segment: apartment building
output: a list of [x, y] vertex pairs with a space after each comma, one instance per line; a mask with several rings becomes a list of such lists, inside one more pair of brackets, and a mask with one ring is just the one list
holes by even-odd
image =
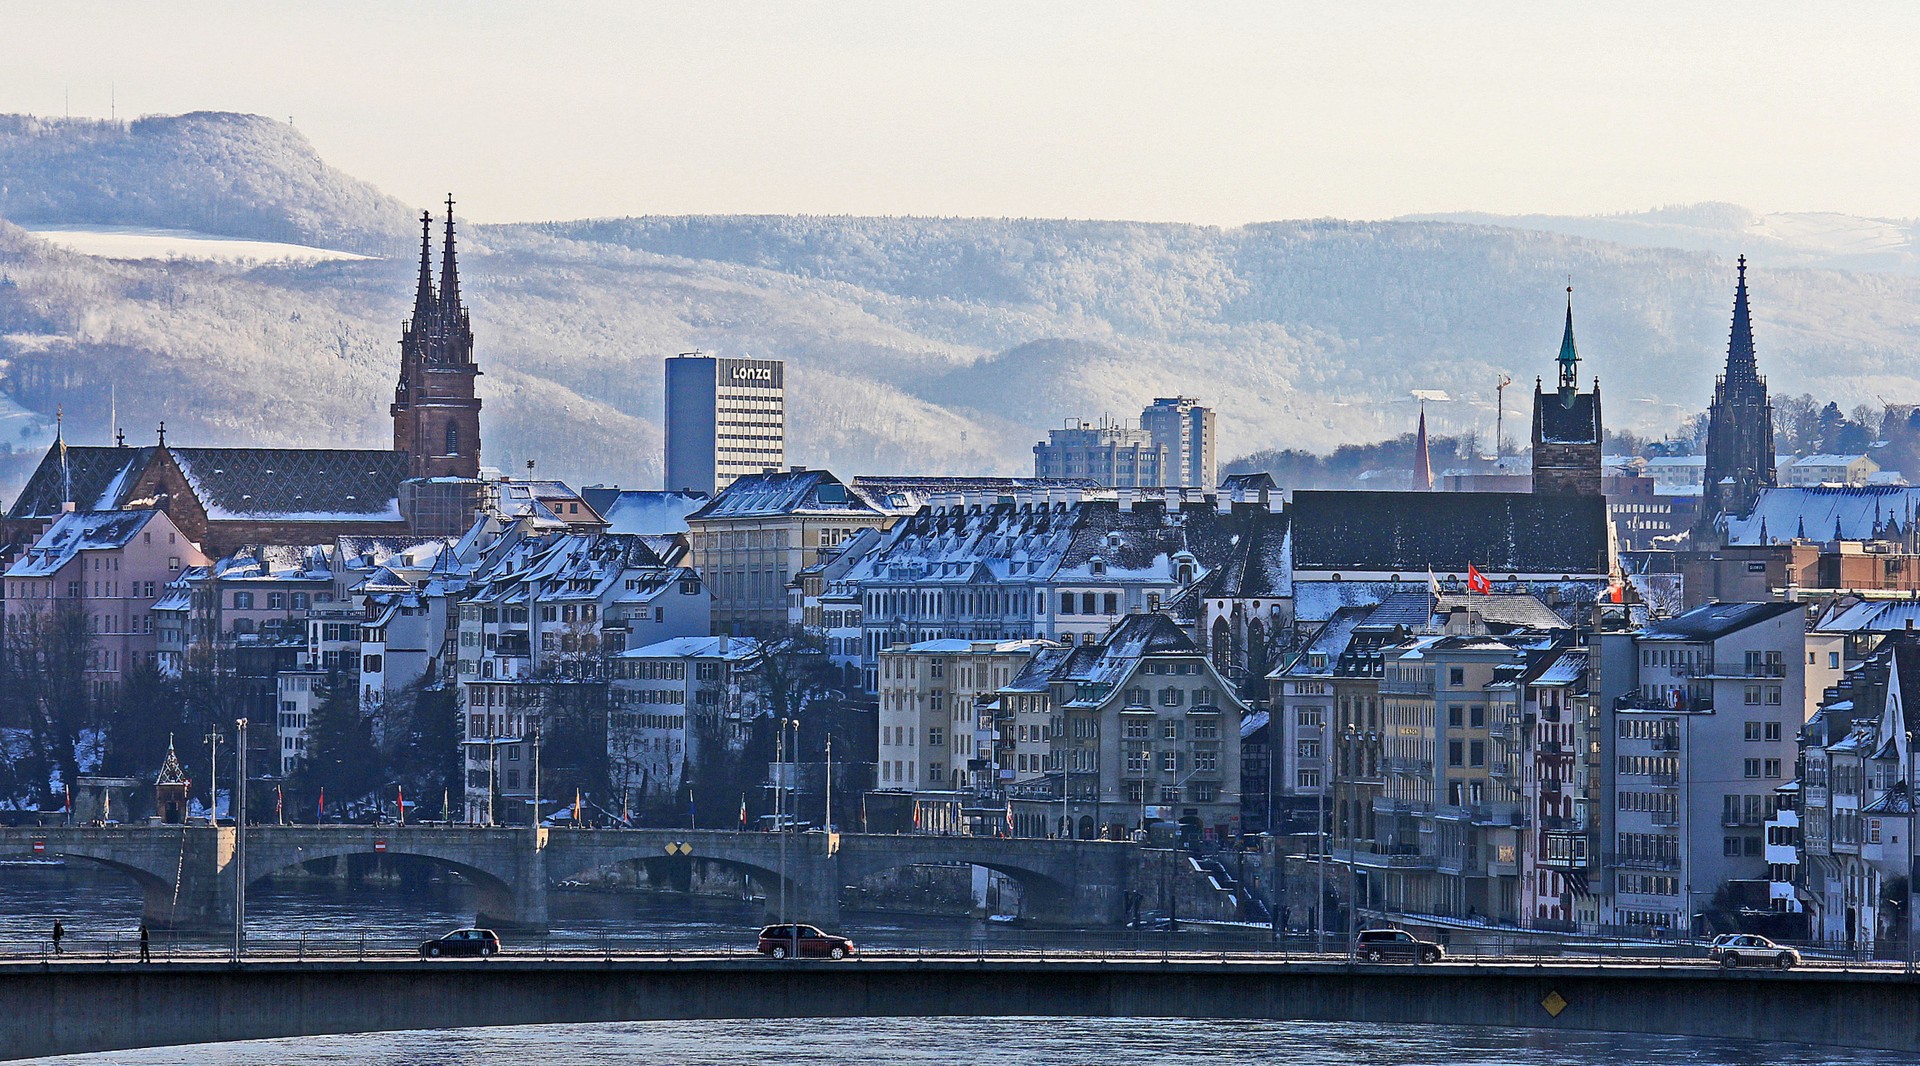
[[188, 568], [207, 564], [207, 557], [159, 510], [89, 511], [70, 509], [61, 512], [6, 569], [5, 623], [8, 634], [15, 640], [57, 639], [56, 632], [69, 611], [83, 623], [89, 638], [82, 682], [93, 699], [109, 699], [136, 666], [156, 659], [160, 647], [155, 605], [168, 584]]
[[[622, 809], [640, 813], [682, 815], [690, 769], [708, 755], [703, 746], [718, 745], [736, 751], [745, 744], [750, 723], [762, 713], [753, 674], [761, 662], [762, 644], [749, 638], [682, 636], [626, 650], [612, 656], [608, 732], [609, 773]], [[716, 796], [710, 802], [731, 802], [731, 797]]]
[[1002, 712], [1040, 732], [1050, 746], [1049, 759], [1038, 774], [1018, 775], [1009, 789], [1009, 806], [1017, 835], [1046, 835], [1068, 831], [1082, 839], [1168, 825], [1184, 840], [1230, 839], [1239, 833], [1240, 726], [1247, 709], [1197, 643], [1171, 619], [1161, 614], [1137, 614], [1124, 617], [1102, 642], [1039, 653], [1000, 695], [1010, 706]]
[[864, 529], [886, 527], [893, 519], [889, 512], [827, 471], [796, 469], [743, 475], [703, 507], [687, 516], [692, 562], [712, 589], [711, 631], [770, 637], [788, 625], [791, 613], [790, 587], [795, 576], [830, 557], [832, 550]]
[[877, 789], [911, 793], [921, 829], [934, 832], [995, 833], [1004, 821], [1006, 783], [1041, 774], [1048, 767], [1052, 740], [1049, 723], [1001, 694], [1040, 652], [1060, 646], [1042, 640], [976, 641], [945, 639], [891, 647], [880, 654]]
[[1608, 922], [1638, 930], [1694, 931], [1693, 917], [1729, 903], [1766, 907], [1768, 876], [1764, 829], [1778, 808], [1777, 788], [1794, 777], [1797, 735], [1811, 716], [1808, 693], [1819, 693], [1838, 679], [1839, 636], [1807, 633], [1804, 603], [1755, 602], [1712, 604], [1648, 624], [1632, 636], [1633, 687], [1612, 699], [1613, 791], [1607, 871], [1610, 890]]

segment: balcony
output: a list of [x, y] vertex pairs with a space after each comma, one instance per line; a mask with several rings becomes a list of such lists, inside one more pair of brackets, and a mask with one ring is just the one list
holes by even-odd
[[1660, 752], [1678, 752], [1680, 748], [1679, 736], [1670, 734], [1656, 737], [1651, 741], [1650, 746], [1653, 751]]
[[1665, 788], [1675, 788], [1678, 784], [1678, 774], [1673, 772], [1657, 772], [1647, 776], [1654, 787]]
[[1386, 772], [1392, 774], [1408, 774], [1426, 776], [1430, 776], [1434, 768], [1431, 760], [1423, 759], [1388, 758], [1382, 761]]
[[1374, 853], [1362, 852], [1352, 854], [1351, 860], [1354, 865], [1365, 867], [1413, 870], [1432, 870], [1437, 868], [1437, 859], [1434, 855], [1420, 854], [1417, 850], [1404, 853]]
[[1650, 814], [1650, 820], [1655, 826], [1672, 827], [1679, 825], [1679, 817], [1677, 811], [1655, 811]]
[[1608, 853], [1606, 863], [1609, 867], [1617, 869], [1667, 871], [1676, 871], [1681, 867], [1677, 856], [1654, 857], [1646, 856], [1624, 856], [1617, 853]]

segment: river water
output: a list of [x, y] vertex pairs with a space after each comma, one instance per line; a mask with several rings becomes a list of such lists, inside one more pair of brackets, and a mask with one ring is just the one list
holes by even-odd
[[[632, 1066], [743, 1066], [762, 1063], [804, 1066], [953, 1066], [1132, 1066], [1615, 1066], [1892, 1066], [1910, 1057], [1781, 1044], [1726, 1043], [1622, 1034], [1552, 1034], [1524, 1030], [1305, 1023], [955, 1018], [642, 1023], [389, 1033], [256, 1042], [41, 1060], [41, 1066]], [[471, 920], [472, 901], [463, 885], [435, 880], [406, 885], [284, 881], [256, 886], [249, 896], [249, 935], [257, 940], [368, 937], [376, 941], [414, 938]], [[651, 940], [691, 947], [746, 947], [765, 914], [765, 903], [662, 895], [557, 892], [552, 900], [555, 947], [609, 938]], [[139, 921], [140, 897], [129, 881], [86, 867], [43, 868], [0, 866], [0, 952], [26, 949], [43, 937], [55, 916], [64, 920], [74, 945], [131, 936]], [[966, 919], [850, 914], [844, 926], [856, 939], [876, 947], [1034, 947], [1151, 944], [1153, 935], [1038, 930]]]

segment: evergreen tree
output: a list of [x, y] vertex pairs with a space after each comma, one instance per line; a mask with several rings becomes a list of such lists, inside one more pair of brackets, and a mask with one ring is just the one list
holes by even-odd
[[387, 735], [390, 751], [387, 761], [409, 797], [432, 817], [447, 817], [440, 806], [456, 802], [462, 788], [461, 725], [457, 693], [454, 688], [422, 678], [405, 688], [391, 706], [398, 705], [397, 717], [390, 712]]
[[327, 677], [309, 722], [307, 750], [293, 777], [294, 789], [305, 811], [312, 811], [322, 788], [327, 792], [329, 818], [346, 810], [346, 804], [363, 801], [383, 783], [382, 765], [373, 739], [371, 723], [359, 705], [357, 690], [336, 671]]
[[150, 779], [161, 767], [170, 737], [188, 739], [199, 735], [190, 728], [178, 687], [162, 674], [151, 660], [139, 663], [125, 678], [105, 716], [107, 734], [102, 767], [106, 774]]

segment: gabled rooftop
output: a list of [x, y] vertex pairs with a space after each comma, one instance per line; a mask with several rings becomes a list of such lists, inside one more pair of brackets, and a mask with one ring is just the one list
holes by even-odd
[[1719, 639], [1755, 625], [1804, 610], [1805, 604], [1782, 602], [1709, 603], [1674, 617], [1649, 623], [1637, 638], [1643, 641], [1704, 642]]

